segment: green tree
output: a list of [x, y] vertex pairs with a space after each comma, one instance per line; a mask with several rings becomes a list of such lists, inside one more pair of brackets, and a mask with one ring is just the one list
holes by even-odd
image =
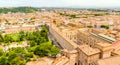
[[7, 64], [7, 60], [6, 56], [1, 56], [0, 59], [0, 65], [6, 65]]
[[24, 31], [20, 31], [19, 33], [20, 37], [20, 41], [23, 41], [25, 36], [26, 35]]
[[0, 33], [0, 42], [3, 42], [4, 40], [4, 39], [1, 32]]
[[33, 12], [37, 11], [37, 9], [30, 7], [18, 7], [16, 8], [0, 8], [0, 13], [5, 13], [12, 12], [16, 13], [17, 12], [29, 13], [33, 13]]
[[9, 52], [8, 55], [8, 60], [9, 62], [15, 58], [16, 56], [17, 58], [17, 53], [13, 52]]
[[87, 26], [87, 28], [93, 28], [93, 26]]
[[19, 33], [11, 33], [13, 34], [8, 34], [11, 36], [12, 40], [12, 42], [20, 42], [21, 40], [20, 41], [20, 37]]
[[37, 46], [38, 48], [38, 46], [37, 44], [36, 46], [30, 47], [27, 49], [29, 53], [30, 52], [34, 52]]
[[76, 18], [78, 16], [74, 15], [70, 15], [71, 18]]
[[103, 16], [103, 14], [94, 14], [94, 16]]
[[61, 50], [57, 47], [53, 45], [51, 49], [50, 55], [51, 54], [52, 56], [56, 56], [60, 51]]
[[41, 30], [41, 36], [45, 38], [47, 42], [48, 40], [49, 42], [48, 35], [48, 34], [45, 30]]
[[29, 41], [28, 44], [32, 47], [37, 45], [37, 43], [33, 40]]
[[0, 58], [4, 53], [4, 52], [1, 48], [0, 51]]
[[4, 37], [4, 41], [5, 43], [12, 42], [12, 37], [8, 34], [7, 33]]
[[50, 51], [51, 46], [48, 45], [44, 43], [43, 42], [40, 46], [36, 47], [35, 51], [34, 52], [35, 54], [40, 56], [41, 57], [45, 56], [46, 54], [47, 56]]
[[26, 61], [30, 61], [30, 58], [33, 58], [33, 53], [31, 52], [27, 52], [25, 55], [25, 57]]
[[[43, 57], [43, 56], [51, 54], [51, 55], [56, 55], [59, 50], [58, 50], [58, 48], [53, 46], [51, 42], [42, 43], [40, 45], [36, 47], [34, 52], [36, 55], [39, 55], [40, 57]], [[53, 48], [52, 47], [53, 47]], [[52, 49], [51, 49], [52, 48]]]
[[7, 56], [8, 60], [7, 58], [8, 62], [8, 64], [13, 65], [25, 65], [26, 64], [26, 60], [27, 61], [32, 57], [31, 54], [32, 53], [26, 52], [28, 51], [24, 49], [26, 48], [16, 47], [18, 48], [13, 48], [9, 49], [9, 53], [8, 51]]
[[18, 47], [16, 48], [11, 48], [10, 47], [9, 52], [20, 53], [24, 54], [26, 52], [25, 49], [26, 48]]
[[19, 57], [15, 57], [10, 63], [10, 65], [26, 65], [26, 60], [25, 60], [18, 56]]
[[108, 25], [101, 25], [100, 27], [102, 28], [109, 29], [111, 27]]

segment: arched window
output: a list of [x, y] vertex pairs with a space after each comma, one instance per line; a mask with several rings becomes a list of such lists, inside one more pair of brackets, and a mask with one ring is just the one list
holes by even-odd
[[77, 63], [74, 64], [77, 65]]

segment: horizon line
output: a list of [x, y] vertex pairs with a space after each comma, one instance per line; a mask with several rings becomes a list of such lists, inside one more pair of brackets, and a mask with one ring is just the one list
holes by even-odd
[[95, 9], [100, 8], [109, 8], [107, 9], [112, 8], [120, 8], [119, 6], [109, 6], [101, 7], [97, 6], [95, 7], [89, 6], [91, 7], [83, 6], [0, 6], [0, 8], [10, 8], [23, 7], [27, 7], [40, 8], [97, 8]]

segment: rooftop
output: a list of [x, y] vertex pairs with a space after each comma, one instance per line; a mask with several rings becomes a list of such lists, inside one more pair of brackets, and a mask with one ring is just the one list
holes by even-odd
[[111, 45], [114, 47], [120, 45], [120, 40], [115, 42]]
[[55, 58], [42, 57], [44, 58], [39, 58], [35, 61], [31, 61], [26, 64], [27, 65], [51, 65], [54, 59]]
[[[118, 50], [115, 50], [111, 53], [114, 55], [115, 54], [116, 55], [120, 55], [120, 49], [116, 49]], [[119, 48], [120, 48], [120, 47], [119, 46]]]
[[112, 49], [112, 44], [108, 43], [96, 43], [95, 46], [96, 47], [102, 50], [103, 51], [104, 51]]
[[67, 57], [63, 56], [61, 57], [56, 58], [52, 65], [63, 65], [69, 61], [69, 59]]
[[114, 56], [116, 57], [112, 57], [99, 60], [97, 62], [98, 65], [120, 65], [120, 56]]
[[77, 47], [85, 53], [85, 54], [89, 56], [100, 52], [101, 51], [95, 48], [91, 48], [90, 46], [86, 45], [80, 45], [82, 46]]
[[96, 44], [103, 47], [107, 47], [112, 45], [109, 43], [98, 43]]
[[97, 34], [100, 36], [104, 39], [108, 40], [109, 41], [115, 42], [116, 40], [113, 38], [103, 34]]

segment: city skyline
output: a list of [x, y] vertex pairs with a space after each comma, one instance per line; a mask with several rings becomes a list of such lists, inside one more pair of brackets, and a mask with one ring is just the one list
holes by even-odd
[[8, 1], [4, 0], [0, 0], [0, 7], [19, 7], [24, 6], [39, 7], [71, 7], [75, 8], [73, 7], [84, 8], [93, 8], [102, 7], [100, 8], [112, 7], [119, 8], [120, 6], [119, 1], [120, 3], [120, 0], [61, 0], [59, 1], [55, 0], [49, 1], [51, 0], [6, 0]]

